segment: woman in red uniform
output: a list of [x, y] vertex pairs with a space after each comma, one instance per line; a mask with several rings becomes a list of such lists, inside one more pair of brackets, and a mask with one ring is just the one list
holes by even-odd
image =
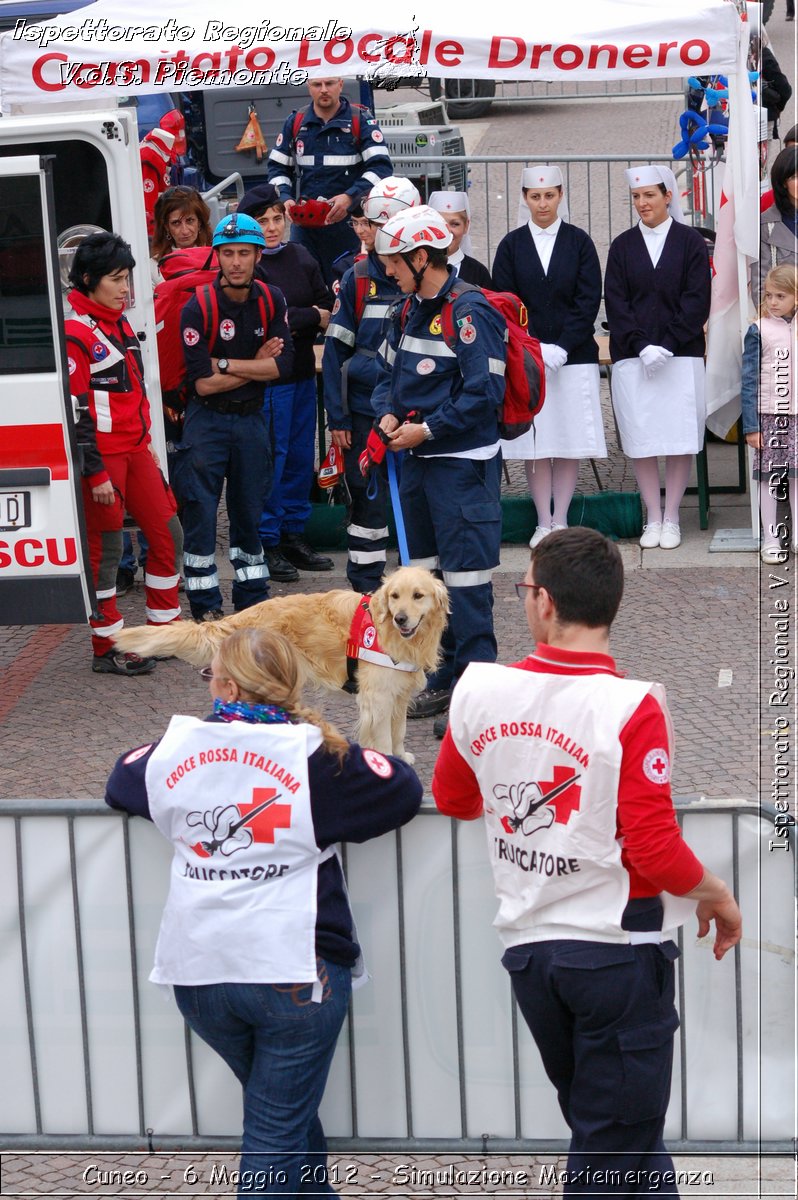
[[94, 671], [129, 676], [150, 673], [156, 661], [114, 651], [112, 640], [124, 624], [116, 604], [116, 574], [122, 547], [122, 526], [125, 509], [137, 522], [150, 545], [145, 582], [147, 623], [161, 624], [180, 619], [175, 535], [179, 532], [174, 498], [160, 471], [150, 434], [150, 411], [145, 389], [139, 343], [124, 315], [130, 291], [130, 272], [135, 265], [129, 245], [117, 234], [102, 232], [85, 237], [75, 254], [69, 278], [74, 287], [67, 298], [74, 315], [66, 321], [70, 390], [78, 411], [78, 439], [83, 455], [83, 492], [93, 579], [97, 597], [97, 615], [91, 618]]

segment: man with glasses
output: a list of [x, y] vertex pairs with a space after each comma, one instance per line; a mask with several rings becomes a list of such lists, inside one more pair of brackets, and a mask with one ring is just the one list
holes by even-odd
[[362, 106], [353, 104], [342, 94], [344, 79], [333, 77], [309, 80], [308, 87], [312, 102], [303, 113], [294, 111], [287, 119], [268, 157], [268, 181], [276, 186], [290, 216], [297, 199], [325, 199], [331, 206], [316, 226], [292, 225], [291, 240], [304, 244], [319, 262], [328, 287], [333, 281], [332, 263], [340, 254], [357, 249], [357, 238], [347, 222], [350, 211], [380, 180], [391, 174], [391, 162], [383, 134], [372, 113]]
[[[467, 821], [484, 814], [499, 909], [496, 921], [515, 997], [535, 1040], [572, 1135], [566, 1174], [566, 1195], [639, 1195], [676, 1189], [651, 1186], [675, 1178], [663, 1141], [677, 1016], [674, 1005], [674, 962], [680, 953], [668, 933], [695, 913], [700, 937], [716, 926], [714, 952], [718, 960], [741, 939], [741, 913], [728, 887], [702, 865], [682, 839], [670, 796], [671, 725], [661, 685], [623, 678], [609, 654], [609, 634], [623, 592], [623, 566], [618, 547], [593, 530], [577, 527], [554, 531], [534, 549], [524, 582], [516, 585], [536, 647], [526, 659], [509, 667], [481, 663], [469, 665], [452, 695], [449, 727], [435, 768], [432, 789], [440, 811]], [[617, 1178], [624, 1186], [607, 1190], [608, 1182]]]
[[375, 466], [365, 480], [358, 465], [375, 419], [371, 398], [378, 379], [377, 352], [384, 336], [385, 319], [401, 291], [397, 283], [388, 277], [374, 247], [377, 230], [392, 216], [420, 204], [420, 193], [408, 178], [388, 176], [373, 188], [351, 225], [365, 252], [342, 277], [325, 340], [323, 359], [324, 400], [333, 446], [343, 453], [345, 476], [351, 499], [347, 531], [347, 577], [354, 591], [368, 595], [379, 587], [386, 568], [388, 540], [388, 492], [385, 465]]

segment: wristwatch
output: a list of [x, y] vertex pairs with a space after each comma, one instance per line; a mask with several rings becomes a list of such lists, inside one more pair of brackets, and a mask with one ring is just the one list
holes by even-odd
[[225, 358], [218, 358], [217, 363], [218, 369], [221, 374], [227, 374], [229, 367], [229, 361]]

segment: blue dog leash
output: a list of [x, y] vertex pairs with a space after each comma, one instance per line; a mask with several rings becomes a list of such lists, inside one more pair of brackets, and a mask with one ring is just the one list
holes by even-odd
[[402, 455], [389, 452], [387, 456], [387, 465], [389, 486], [395, 522], [400, 559], [401, 565], [409, 565], [410, 559], [408, 546], [399, 493], [399, 474], [396, 459]]

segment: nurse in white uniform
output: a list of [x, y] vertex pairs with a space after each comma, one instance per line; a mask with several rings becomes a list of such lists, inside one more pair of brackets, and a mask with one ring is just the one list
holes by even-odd
[[[612, 399], [624, 453], [631, 458], [648, 519], [640, 541], [641, 547], [673, 549], [681, 543], [679, 508], [688, 482], [692, 459], [703, 447], [705, 419], [704, 379], [705, 327], [710, 305], [710, 269], [706, 245], [700, 233], [684, 222], [673, 173], [666, 167], [653, 165], [630, 168], [626, 173], [639, 222], [618, 237], [611, 243], [605, 277], [605, 298], [612, 362]], [[658, 455], [665, 456], [665, 503], [662, 507]]]
[[593, 335], [601, 297], [601, 270], [595, 246], [586, 232], [567, 222], [568, 210], [563, 191], [563, 177], [559, 167], [544, 165], [529, 168], [523, 171], [519, 226], [499, 243], [492, 271], [495, 289], [516, 293], [528, 308], [529, 332], [540, 341], [546, 370], [546, 399], [532, 431], [517, 439], [502, 442], [503, 458], [523, 460], [538, 523], [530, 543], [534, 547], [550, 530], [566, 527], [568, 509], [576, 487], [580, 459], [607, 457], [599, 394], [598, 348]]

